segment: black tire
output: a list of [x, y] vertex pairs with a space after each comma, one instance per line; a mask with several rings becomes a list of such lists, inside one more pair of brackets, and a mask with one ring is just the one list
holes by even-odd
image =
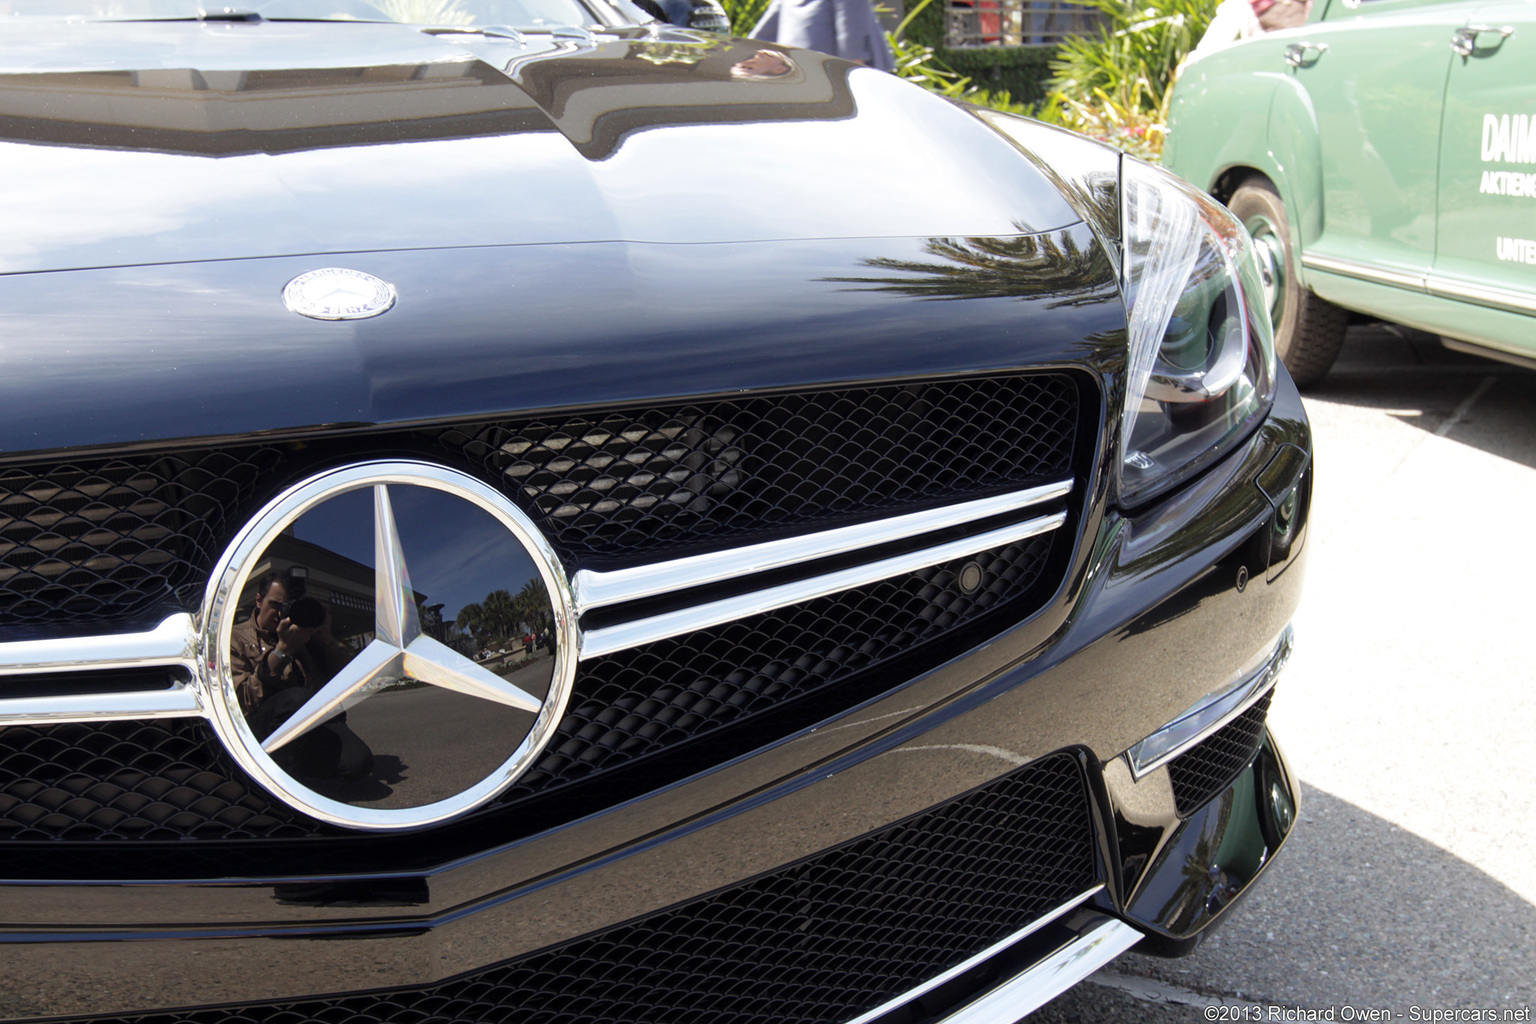
[[1242, 181], [1226, 205], [1248, 229], [1260, 257], [1261, 271], [1267, 276], [1266, 287], [1272, 287], [1271, 317], [1274, 323], [1277, 353], [1298, 386], [1304, 387], [1321, 381], [1336, 359], [1343, 344], [1349, 312], [1317, 296], [1300, 284], [1296, 271], [1297, 261], [1285, 207], [1273, 185], [1266, 178], [1255, 176]]

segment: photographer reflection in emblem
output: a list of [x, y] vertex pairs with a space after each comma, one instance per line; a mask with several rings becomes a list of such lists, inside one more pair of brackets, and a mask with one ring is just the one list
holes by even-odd
[[[256, 738], [263, 740], [300, 709], [354, 654], [332, 635], [329, 609], [321, 602], [304, 594], [304, 580], [273, 571], [257, 579], [250, 594], [255, 604], [251, 616], [232, 627], [230, 662], [241, 709]], [[369, 775], [374, 757], [367, 744], [347, 727], [344, 711], [282, 747], [274, 756], [284, 769], [300, 777], [358, 779]]]

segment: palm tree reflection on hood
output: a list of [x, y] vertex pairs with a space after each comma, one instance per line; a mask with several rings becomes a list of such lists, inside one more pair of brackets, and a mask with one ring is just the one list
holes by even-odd
[[848, 290], [892, 292], [922, 299], [945, 300], [980, 298], [1051, 298], [1048, 308], [1094, 304], [1115, 291], [1114, 272], [1101, 246], [1080, 248], [1073, 229], [1052, 232], [999, 237], [928, 238], [924, 252], [946, 263], [871, 257], [860, 262], [874, 269], [895, 271], [907, 276], [875, 277], [829, 277], [821, 280], [865, 286]]

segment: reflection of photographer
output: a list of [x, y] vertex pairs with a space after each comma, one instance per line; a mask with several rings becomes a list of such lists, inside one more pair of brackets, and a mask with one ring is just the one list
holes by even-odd
[[[254, 609], [251, 616], [232, 628], [230, 662], [241, 709], [257, 739], [265, 739], [311, 698], [352, 657], [352, 651], [332, 636], [329, 610], [319, 601], [304, 595], [304, 580], [276, 572], [264, 574], [253, 586]], [[365, 743], [347, 728], [343, 712], [285, 746], [276, 756], [289, 763], [295, 773], [327, 777], [359, 777], [371, 770], [372, 754]]]

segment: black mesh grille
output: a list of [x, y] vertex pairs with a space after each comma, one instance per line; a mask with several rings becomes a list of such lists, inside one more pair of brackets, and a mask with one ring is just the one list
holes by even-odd
[[567, 562], [642, 552], [658, 560], [692, 543], [746, 543], [758, 535], [881, 514], [1069, 476], [1079, 417], [1078, 385], [1065, 373], [891, 386], [647, 408], [598, 416], [489, 423], [313, 440], [304, 445], [236, 447], [0, 469], [0, 619], [7, 627], [50, 626], [85, 632], [100, 622], [117, 629], [143, 628], [171, 610], [195, 611], [216, 557], [241, 523], [280, 486], [320, 467], [368, 457], [425, 454], [494, 481], [533, 518]]
[[747, 534], [975, 493], [1069, 474], [1078, 416], [1077, 386], [1064, 374], [833, 391], [642, 410], [610, 415], [446, 430], [439, 439], [483, 464], [530, 513], [565, 556], [615, 555], [707, 538]]
[[158, 722], [115, 722], [11, 727], [0, 730], [0, 839], [135, 840], [258, 838], [305, 835], [313, 824], [272, 803], [259, 788], [249, 787], [202, 720], [174, 719]]
[[1273, 693], [1272, 689], [1241, 715], [1193, 748], [1173, 760], [1168, 767], [1178, 813], [1186, 817], [1220, 793], [1253, 761], [1263, 741], [1267, 712]]
[[[799, 605], [583, 663], [565, 716], [543, 759], [500, 799], [505, 805], [615, 767], [641, 756], [673, 748], [728, 724], [743, 724], [803, 696], [838, 691], [817, 713], [825, 716], [867, 695], [848, 681], [899, 658], [905, 676], [922, 670], [924, 644], [1028, 594], [1042, 572], [1054, 533]], [[274, 804], [236, 768], [206, 725], [200, 719], [20, 727], [0, 730], [0, 840], [239, 839], [333, 835], [337, 832]], [[754, 726], [735, 753], [770, 742], [794, 723]], [[981, 571], [979, 584], [969, 589], [960, 583], [961, 570], [973, 562]]]
[[108, 1018], [138, 1024], [359, 1024], [386, 1020], [430, 1024], [512, 1021], [522, 1024], [596, 1024], [643, 1021], [731, 1024], [846, 1021], [966, 959], [1092, 886], [1096, 873], [1085, 788], [1075, 759], [1057, 754], [928, 812], [806, 861], [667, 911], [435, 985], [307, 1001]]
[[[1040, 574], [1053, 539], [1047, 535], [825, 598], [598, 659], [583, 665], [575, 695], [544, 758], [510, 791], [514, 794], [536, 791], [610, 767], [819, 690], [900, 656], [907, 658], [916, 647], [1029, 590]], [[980, 584], [968, 590], [960, 584], [961, 569], [972, 562], [982, 570]], [[769, 738], [755, 735], [753, 746]]]
[[277, 464], [281, 456], [272, 448], [247, 448], [0, 470], [0, 621], [18, 624], [130, 620], [147, 611], [195, 607], [229, 528], [229, 516], [252, 498], [264, 473]]

